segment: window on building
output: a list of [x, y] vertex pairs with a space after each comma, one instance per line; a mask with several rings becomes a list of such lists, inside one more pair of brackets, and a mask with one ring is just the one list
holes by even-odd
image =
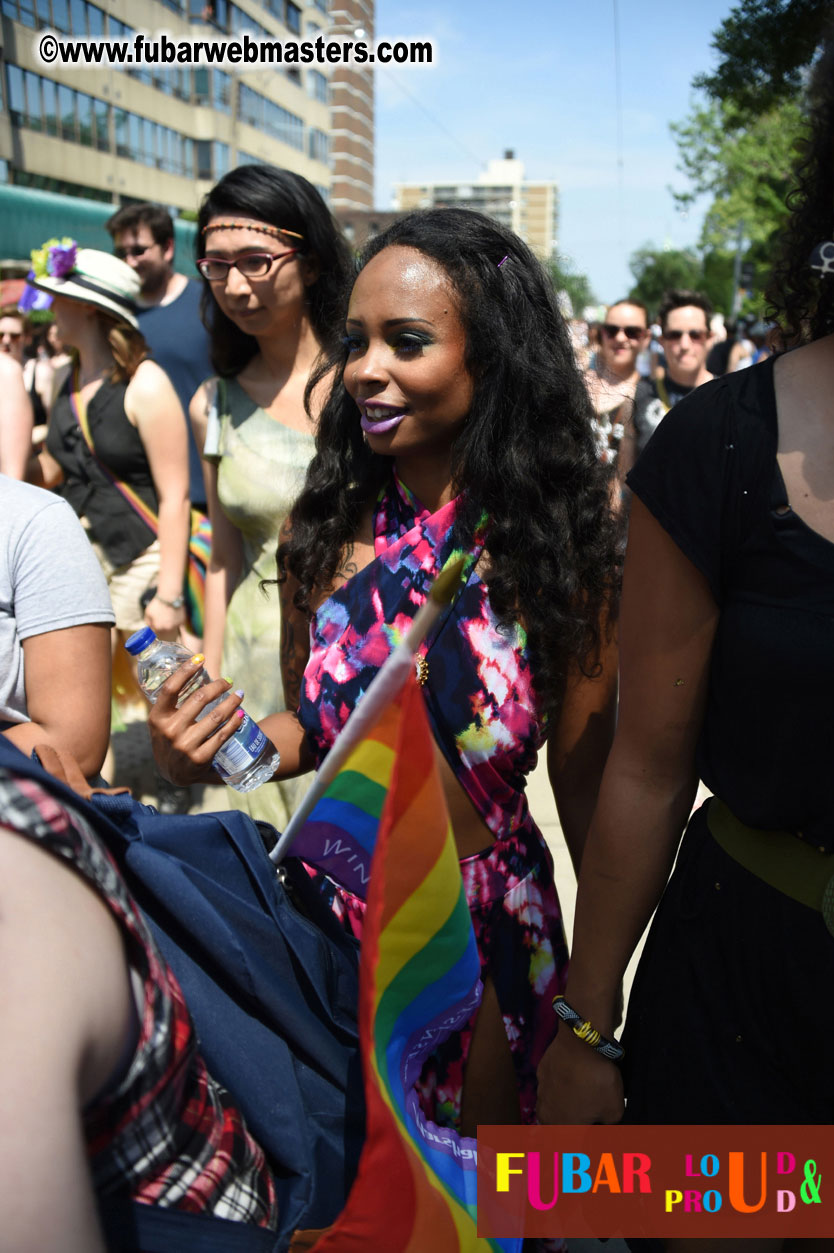
[[58, 136], [58, 112], [57, 89], [56, 84], [50, 80], [44, 79], [42, 85], [44, 129], [47, 134], [54, 136]]
[[299, 87], [302, 87], [302, 81], [301, 72], [298, 68], [292, 67], [288, 67], [285, 71], [287, 79]]
[[68, 0], [52, 0], [52, 23], [54, 28], [59, 31], [64, 33], [68, 33], [70, 29], [69, 8]]
[[95, 147], [101, 151], [111, 151], [110, 134], [110, 105], [94, 98], [92, 102], [95, 121]]
[[95, 37], [103, 37], [104, 33], [104, 14], [102, 10], [93, 5], [86, 4], [88, 28], [90, 36]]
[[83, 37], [87, 36], [86, 9], [85, 0], [70, 0], [70, 17], [71, 31], [74, 36]]
[[212, 104], [215, 109], [227, 113], [231, 111], [232, 87], [232, 79], [230, 75], [214, 68], [212, 72]]
[[52, 26], [52, 21], [49, 0], [36, 0], [35, 7], [35, 12], [37, 25], [42, 28]]
[[187, 66], [177, 66], [176, 69], [172, 70], [170, 75], [172, 83], [172, 94], [181, 99], [187, 101], [191, 100], [192, 88], [192, 71]]
[[197, 169], [197, 178], [202, 179], [209, 180], [213, 178], [212, 158], [212, 145], [211, 141], [203, 140], [196, 140]]
[[76, 127], [74, 92], [65, 86], [59, 84], [58, 91], [58, 108], [60, 120], [60, 130], [63, 138], [74, 142], [77, 138]]
[[328, 4], [327, 0], [313, 0], [315, 7], [319, 9], [322, 13], [327, 14], [328, 12]]
[[60, 180], [22, 170], [8, 167], [8, 178], [14, 185], [21, 186], [89, 199], [107, 203], [111, 203], [111, 193], [103, 190]]
[[230, 169], [230, 149], [228, 145], [219, 141], [213, 141], [213, 174], [212, 176], [216, 181], [223, 177]]
[[291, 0], [287, 0], [286, 9], [286, 25], [293, 34], [301, 34], [301, 9], [295, 4]]
[[76, 92], [76, 105], [78, 121], [78, 140], [82, 145], [90, 147], [94, 146], [94, 118], [91, 97], [82, 92]]
[[2, 6], [1, 10], [3, 14], [32, 28], [36, 27], [35, 0], [2, 0]]
[[308, 134], [308, 154], [310, 158], [327, 164], [329, 160], [329, 139], [326, 133], [311, 127]]
[[26, 109], [25, 92], [23, 72], [20, 68], [14, 65], [6, 65], [6, 99], [12, 123], [19, 126], [25, 125]]
[[130, 116], [126, 110], [116, 108], [114, 116], [114, 124], [116, 152], [118, 156], [126, 157], [130, 157], [129, 128], [128, 120]]
[[308, 70], [307, 77], [308, 94], [313, 98], [325, 104], [329, 103], [329, 85], [326, 76], [317, 70]]

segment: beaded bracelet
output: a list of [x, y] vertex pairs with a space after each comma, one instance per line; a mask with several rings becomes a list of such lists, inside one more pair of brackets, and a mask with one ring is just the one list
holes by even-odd
[[560, 994], [553, 998], [552, 1004], [554, 1011], [565, 1023], [569, 1025], [576, 1036], [606, 1059], [613, 1061], [619, 1061], [624, 1055], [625, 1050], [621, 1044], [604, 1036], [570, 1006]]

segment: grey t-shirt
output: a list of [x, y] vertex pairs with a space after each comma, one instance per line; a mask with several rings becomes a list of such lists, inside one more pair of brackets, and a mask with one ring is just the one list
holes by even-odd
[[113, 625], [115, 621], [104, 576], [85, 533], [72, 508], [54, 494], [0, 474], [0, 724], [28, 722], [25, 695], [23, 641], [37, 635], [83, 624], [102, 623]]

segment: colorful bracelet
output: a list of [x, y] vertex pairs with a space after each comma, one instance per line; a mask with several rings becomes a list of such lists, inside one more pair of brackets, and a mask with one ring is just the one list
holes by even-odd
[[577, 1037], [592, 1048], [602, 1056], [611, 1061], [619, 1061], [624, 1055], [625, 1050], [621, 1044], [604, 1036], [570, 1006], [560, 994], [553, 998], [552, 1004], [554, 1011], [569, 1026]]

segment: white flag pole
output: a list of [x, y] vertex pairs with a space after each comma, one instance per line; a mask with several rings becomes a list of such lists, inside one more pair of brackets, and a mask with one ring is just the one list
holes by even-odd
[[355, 706], [318, 770], [308, 791], [269, 855], [274, 864], [279, 864], [312, 811], [353, 750], [379, 715], [382, 708], [396, 696], [413, 670], [415, 653], [440, 614], [452, 601], [458, 588], [466, 559], [458, 558], [447, 563], [433, 584], [425, 603], [421, 606], [403, 640], [390, 654], [370, 684], [362, 700]]

